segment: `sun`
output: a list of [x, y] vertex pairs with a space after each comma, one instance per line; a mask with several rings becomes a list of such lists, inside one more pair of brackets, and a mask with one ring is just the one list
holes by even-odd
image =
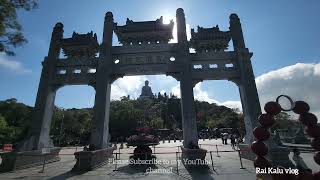
[[177, 31], [176, 22], [176, 18], [174, 16], [168, 15], [164, 15], [163, 18], [163, 24], [169, 24], [171, 21], [172, 19], [174, 23], [173, 29], [173, 33], [172, 36], [173, 34], [173, 39], [170, 40], [169, 43], [177, 43]]
[[163, 24], [169, 24], [172, 19], [175, 23], [175, 17], [170, 15], [164, 15], [163, 18]]

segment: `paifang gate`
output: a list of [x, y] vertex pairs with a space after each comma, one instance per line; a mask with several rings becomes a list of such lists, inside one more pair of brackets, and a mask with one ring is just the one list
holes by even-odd
[[[234, 82], [239, 88], [245, 121], [246, 134], [245, 139], [247, 143], [251, 143], [253, 139], [252, 131], [258, 124], [257, 118], [261, 113], [260, 105], [250, 58], [252, 54], [245, 46], [240, 20], [236, 14], [230, 14], [230, 27], [228, 31], [221, 31], [218, 26], [210, 28], [198, 27], [196, 31], [192, 28], [190, 41], [187, 40], [185, 15], [182, 8], [176, 10], [177, 43], [168, 43], [172, 36], [174, 21], [164, 25], [162, 17], [154, 21], [135, 22], [127, 18], [126, 24], [121, 26], [114, 22], [112, 12], [107, 12], [105, 16], [102, 44], [98, 43], [96, 34], [91, 33], [83, 34], [73, 33], [71, 38], [63, 38], [63, 23], [57, 23], [53, 29], [48, 56], [44, 58], [42, 72], [36, 100], [33, 122], [27, 139], [21, 147], [21, 151], [36, 150], [53, 146], [50, 139], [49, 134], [54, 104], [55, 95], [58, 88], [67, 85], [91, 85], [96, 91], [90, 143], [98, 149], [108, 148], [109, 116], [111, 84], [118, 78], [128, 75], [140, 75], [165, 74], [173, 77], [180, 82], [183, 132], [183, 144], [186, 148], [190, 143], [198, 144], [198, 140], [193, 91], [195, 84], [204, 80], [228, 80]], [[118, 46], [111, 45], [114, 31], [122, 45]], [[233, 51], [226, 51], [231, 40], [233, 44]], [[60, 50], [64, 52], [65, 58], [60, 58]], [[190, 53], [189, 48], [194, 48], [196, 53]]]

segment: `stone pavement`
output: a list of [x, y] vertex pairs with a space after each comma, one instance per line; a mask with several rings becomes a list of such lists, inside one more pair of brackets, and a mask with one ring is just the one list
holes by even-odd
[[[210, 153], [207, 153], [206, 159], [209, 163], [208, 168], [203, 168], [196, 170], [187, 170], [181, 163], [177, 163], [176, 158], [176, 152], [181, 152], [177, 146], [181, 145], [181, 142], [169, 142], [161, 143], [154, 149], [159, 163], [154, 167], [152, 167], [152, 173], [146, 173], [145, 168], [134, 168], [128, 165], [129, 153], [133, 153], [133, 147], [127, 148], [125, 145], [123, 149], [115, 151], [121, 153], [118, 162], [119, 164], [112, 163], [112, 160], [107, 164], [92, 171], [86, 172], [81, 174], [77, 174], [69, 172], [75, 164], [74, 153], [76, 149], [74, 148], [64, 148], [61, 152], [61, 161], [45, 165], [44, 172], [41, 172], [43, 166], [39, 166], [13, 172], [5, 173], [0, 174], [0, 179], [48, 179], [52, 180], [67, 179], [147, 179], [200, 179], [223, 180], [231, 179], [244, 180], [256, 179], [255, 172], [252, 161], [242, 159], [243, 167], [246, 169], [241, 169], [238, 152], [233, 150], [230, 145], [222, 145], [221, 140], [200, 140], [201, 147], [210, 151], [214, 151], [212, 155], [214, 171], [212, 169]], [[307, 166], [312, 159], [312, 153], [305, 157]], [[317, 170], [317, 167], [313, 161], [309, 164], [311, 164], [313, 170]], [[219, 152], [217, 156], [216, 150], [217, 146]], [[77, 148], [77, 150], [81, 150], [81, 148]], [[304, 152], [303, 157], [306, 155]]]

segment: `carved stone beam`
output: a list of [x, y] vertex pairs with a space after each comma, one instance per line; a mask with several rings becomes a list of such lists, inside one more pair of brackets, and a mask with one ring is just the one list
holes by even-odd
[[204, 81], [201, 79], [193, 79], [193, 87], [195, 87], [197, 83]]
[[181, 74], [179, 73], [166, 73], [166, 76], [170, 76], [174, 78], [178, 81], [182, 80], [181, 79]]
[[118, 79], [119, 78], [123, 78], [124, 74], [119, 74], [115, 75], [111, 75], [110, 77], [111, 79], [111, 83], [112, 83]]
[[240, 79], [238, 78], [231, 78], [227, 80], [233, 82], [238, 86], [240, 85]]
[[60, 84], [54, 84], [51, 86], [52, 90], [56, 92], [58, 89], [66, 85], [64, 84], [58, 83]]
[[94, 88], [96, 91], [96, 82], [91, 82], [87, 84], [89, 85], [87, 86], [90, 86]]

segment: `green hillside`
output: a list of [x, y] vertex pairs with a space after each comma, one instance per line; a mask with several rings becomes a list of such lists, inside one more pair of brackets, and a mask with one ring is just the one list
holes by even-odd
[[[148, 126], [157, 129], [167, 128], [168, 129], [182, 129], [180, 99], [174, 96], [161, 95], [160, 93], [152, 99], [138, 99], [134, 100], [124, 96], [121, 100], [112, 101], [110, 111], [110, 133], [112, 138], [119, 137], [126, 137], [132, 134], [135, 127]], [[51, 128], [51, 137], [55, 144], [70, 145], [81, 143], [85, 143], [89, 140], [90, 134], [91, 121], [93, 117], [93, 111], [91, 108], [75, 109], [64, 109], [55, 107]], [[4, 101], [0, 101], [0, 144], [7, 143], [16, 143], [22, 140], [26, 135], [32, 119], [32, 111], [33, 107], [20, 103], [15, 99], [9, 99]], [[214, 104], [210, 104], [206, 102], [195, 101], [197, 123], [199, 131], [210, 128], [221, 128], [225, 127], [232, 128], [238, 128], [241, 134], [245, 134], [244, 130], [243, 115], [236, 110]], [[278, 128], [288, 128], [288, 126], [297, 126], [294, 122], [287, 120], [291, 117], [282, 113], [276, 126]]]

